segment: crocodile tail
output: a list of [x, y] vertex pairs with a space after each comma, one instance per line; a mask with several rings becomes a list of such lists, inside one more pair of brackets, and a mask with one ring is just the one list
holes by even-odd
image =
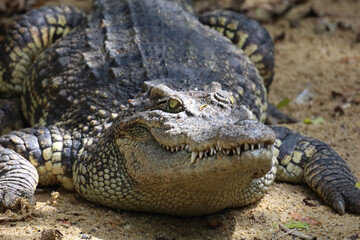
[[229, 39], [239, 48], [243, 50], [244, 54], [248, 56], [258, 70], [264, 81], [265, 86], [266, 86], [268, 90], [273, 80], [274, 70], [274, 48], [272, 40], [268, 32], [257, 21], [250, 19], [245, 15], [229, 11], [219, 10], [212, 12], [206, 13], [200, 16], [199, 20], [204, 24], [214, 29]]
[[0, 92], [17, 94], [21, 93], [22, 83], [27, 75], [28, 69], [33, 63], [37, 56], [45, 49], [58, 39], [66, 35], [72, 29], [85, 21], [85, 15], [82, 10], [74, 7], [66, 6], [50, 6], [32, 10], [19, 18], [12, 26], [0, 51]]

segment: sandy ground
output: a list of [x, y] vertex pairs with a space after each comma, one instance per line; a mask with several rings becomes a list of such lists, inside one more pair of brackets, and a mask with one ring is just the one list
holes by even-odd
[[[40, 190], [36, 195], [38, 201], [35, 209], [30, 214], [17, 216], [10, 212], [0, 215], [0, 239], [39, 239], [44, 230], [56, 229], [63, 235], [63, 239], [149, 239], [163, 240], [180, 239], [269, 239], [281, 236], [284, 232], [280, 230], [279, 224], [286, 224], [299, 215], [313, 220], [308, 229], [298, 230], [317, 239], [359, 239], [360, 231], [360, 217], [352, 214], [338, 215], [322, 201], [311, 189], [303, 185], [292, 185], [284, 183], [275, 183], [264, 197], [257, 203], [243, 208], [226, 210], [208, 216], [192, 218], [183, 218], [152, 214], [121, 211], [116, 211], [87, 202], [78, 195], [56, 188]], [[335, 1], [327, 0], [317, 1], [313, 0], [292, 10], [273, 24], [264, 25], [277, 40], [275, 44], [276, 52], [276, 76], [269, 95], [270, 102], [276, 104], [287, 97], [292, 101], [282, 109], [286, 113], [300, 120], [297, 124], [288, 125], [289, 128], [295, 129], [302, 133], [319, 139], [331, 145], [347, 162], [356, 177], [360, 180], [360, 77], [360, 43], [356, 43], [356, 30], [360, 25], [360, 2], [351, 0]], [[289, 21], [311, 5], [323, 14], [323, 18], [315, 17], [302, 18], [295, 22], [296, 28], [289, 28]], [[333, 29], [333, 24], [340, 22], [350, 24], [354, 30]], [[49, 204], [52, 191], [59, 191], [60, 199], [54, 204]], [[302, 120], [309, 118], [314, 120], [320, 117], [325, 121], [318, 124], [305, 124]], [[303, 200], [310, 197], [314, 206], [307, 206]], [[308, 92], [303, 99], [299, 97], [305, 88]], [[289, 234], [280, 239], [294, 239]]]

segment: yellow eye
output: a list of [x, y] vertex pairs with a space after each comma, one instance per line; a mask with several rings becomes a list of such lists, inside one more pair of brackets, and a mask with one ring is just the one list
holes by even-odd
[[168, 105], [169, 103], [169, 108], [172, 109], [174, 109], [178, 107], [181, 103], [180, 101], [174, 98], [172, 98], [170, 99]]

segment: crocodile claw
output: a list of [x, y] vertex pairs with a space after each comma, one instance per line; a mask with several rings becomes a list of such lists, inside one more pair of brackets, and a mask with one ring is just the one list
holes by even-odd
[[16, 191], [9, 189], [8, 191], [0, 190], [1, 208], [2, 209], [19, 209], [23, 207], [24, 206], [33, 206], [37, 203], [32, 193], [26, 192], [22, 192]]
[[38, 174], [34, 166], [28, 161], [21, 156], [10, 149], [5, 148], [0, 145], [0, 205], [1, 209], [16, 209], [20, 208], [25, 205], [31, 206], [35, 204], [34, 192], [38, 181]]
[[342, 190], [337, 191], [332, 192], [334, 193], [329, 194], [329, 198], [327, 201], [332, 208], [340, 214], [345, 214], [345, 210], [349, 211], [350, 212], [359, 214], [360, 212], [360, 189], [359, 189], [353, 185], [348, 185], [347, 187], [337, 188]]

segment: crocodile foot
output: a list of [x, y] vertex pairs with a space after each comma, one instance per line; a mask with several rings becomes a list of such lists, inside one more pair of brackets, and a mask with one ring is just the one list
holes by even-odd
[[38, 181], [38, 175], [35, 167], [31, 165], [31, 163], [15, 152], [11, 149], [5, 148], [0, 145], [0, 206], [2, 210], [9, 209], [18, 209], [26, 205], [30, 206], [35, 204], [34, 192]]
[[326, 202], [335, 210], [339, 213], [341, 214], [345, 214], [345, 210], [349, 211], [350, 212], [359, 214], [360, 212], [360, 190], [355, 186], [351, 183], [347, 183], [349, 184], [342, 184], [341, 186], [337, 187], [332, 185], [326, 190], [330, 193], [325, 197]]

